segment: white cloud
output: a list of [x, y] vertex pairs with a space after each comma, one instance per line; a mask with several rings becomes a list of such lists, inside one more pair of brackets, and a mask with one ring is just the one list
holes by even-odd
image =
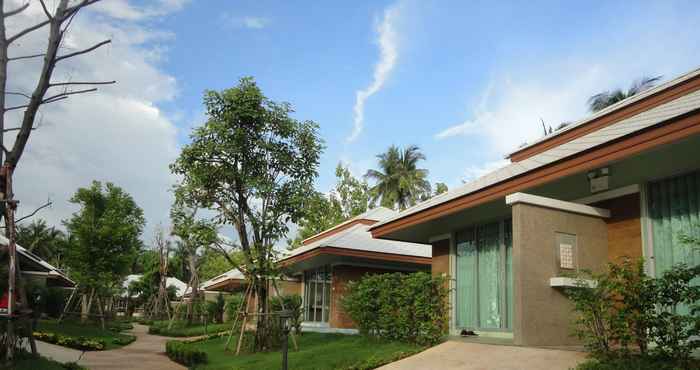
[[138, 7], [133, 5], [127, 0], [110, 0], [100, 2], [94, 6], [94, 11], [108, 16], [112, 18], [129, 21], [138, 21], [150, 18], [166, 15], [181, 10], [191, 0], [160, 0], [154, 1], [148, 6]]
[[257, 16], [239, 16], [234, 14], [228, 13], [223, 13], [221, 16], [221, 21], [224, 26], [231, 27], [253, 29], [257, 30], [262, 29], [266, 27], [270, 24], [271, 20], [269, 18]]
[[[177, 127], [158, 107], [159, 103], [174, 99], [178, 93], [176, 80], [162, 71], [157, 64], [162, 58], [163, 44], [171, 40], [173, 35], [149, 26], [141, 26], [133, 21], [144, 19], [129, 13], [129, 9], [137, 9], [124, 1], [106, 1], [98, 4], [121, 4], [121, 11], [90, 8], [75, 18], [65, 43], [65, 52], [86, 47], [107, 38], [112, 38], [112, 44], [86, 55], [61, 62], [54, 74], [53, 81], [82, 80], [118, 80], [116, 85], [103, 86], [95, 93], [73, 96], [64, 101], [44, 106], [39, 115], [40, 127], [32, 133], [25, 152], [17, 168], [15, 186], [20, 205], [17, 215], [27, 214], [51, 197], [53, 208], [41, 211], [32, 219], [41, 218], [56, 226], [78, 209], [68, 201], [77, 188], [88, 186], [93, 179], [112, 182], [128, 191], [143, 209], [148, 223], [143, 239], [150, 242], [153, 229], [158, 223], [169, 224], [168, 211], [173, 198], [169, 190], [175, 179], [167, 167], [178, 155]], [[29, 60], [11, 65], [8, 90], [32, 91], [41, 61]], [[35, 53], [45, 46], [46, 29], [32, 34], [11, 50], [12, 56]], [[13, 17], [14, 29], [39, 19], [43, 14], [37, 2], [32, 2], [31, 8], [19, 16]], [[173, 10], [186, 2], [162, 0], [158, 4]], [[6, 115], [8, 128], [15, 126], [20, 118], [18, 113]], [[14, 135], [6, 135], [6, 140], [13, 142]], [[13, 6], [21, 1], [14, 0]]]
[[482, 165], [470, 166], [465, 169], [462, 181], [467, 182], [474, 180], [494, 171], [503, 167], [504, 167], [510, 163], [510, 161], [503, 159], [490, 162], [487, 162]]
[[353, 129], [347, 141], [352, 142], [361, 134], [364, 124], [364, 107], [367, 99], [379, 91], [384, 85], [387, 79], [394, 68], [398, 57], [398, 38], [396, 30], [396, 22], [400, 15], [400, 6], [396, 4], [385, 9], [383, 18], [377, 29], [380, 58], [374, 69], [373, 79], [370, 85], [365, 88], [356, 92], [356, 100], [353, 110], [354, 114]]

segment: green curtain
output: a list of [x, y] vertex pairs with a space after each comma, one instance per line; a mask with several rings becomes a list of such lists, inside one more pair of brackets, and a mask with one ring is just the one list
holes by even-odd
[[654, 251], [655, 269], [657, 276], [670, 269], [674, 264], [683, 263], [694, 265], [700, 263], [700, 253], [690, 246], [681, 242], [679, 238], [683, 235], [700, 236], [700, 172], [693, 173], [659, 181], [649, 184], [649, 210], [652, 226], [652, 235]]
[[507, 315], [505, 319], [505, 327], [512, 330], [513, 310], [513, 278], [512, 265], [513, 258], [512, 227], [512, 219], [509, 219], [504, 222], [504, 241], [506, 249], [506, 271], [505, 273], [506, 277], [505, 281], [506, 285], [506, 299]]
[[[684, 235], [699, 237], [700, 233], [700, 171], [688, 174], [650, 183], [648, 187], [649, 211], [649, 216], [651, 220], [653, 248], [654, 252], [655, 273], [657, 277], [672, 268], [674, 264], [683, 263], [692, 266], [700, 264], [700, 250], [684, 243], [679, 239]], [[681, 310], [687, 311], [687, 307]]]
[[456, 292], [457, 304], [457, 326], [461, 328], [476, 328], [476, 294], [477, 252], [473, 229], [469, 229], [457, 234], [456, 252], [457, 254], [457, 288]]
[[501, 309], [500, 305], [502, 266], [501, 252], [499, 234], [499, 222], [490, 224], [479, 226], [477, 230], [477, 244], [478, 256], [477, 260], [478, 268], [478, 282], [477, 286], [478, 292], [479, 324], [480, 328], [501, 328]]

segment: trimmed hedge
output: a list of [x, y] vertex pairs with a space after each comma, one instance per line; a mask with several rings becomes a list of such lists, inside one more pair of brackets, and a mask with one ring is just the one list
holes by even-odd
[[169, 358], [174, 361], [184, 365], [190, 367], [207, 362], [207, 356], [205, 352], [187, 345], [183, 342], [175, 340], [166, 341], [166, 353]]
[[432, 345], [440, 342], [448, 333], [448, 291], [446, 278], [433, 276], [423, 271], [409, 274], [401, 273], [366, 275], [359, 281], [349, 283], [347, 292], [343, 300], [343, 307], [358, 327], [361, 333], [390, 340], [404, 341], [424, 345]]
[[104, 340], [88, 339], [84, 337], [74, 337], [52, 333], [34, 331], [33, 334], [34, 338], [42, 341], [66, 347], [87, 351], [104, 350], [106, 347], [106, 343]]

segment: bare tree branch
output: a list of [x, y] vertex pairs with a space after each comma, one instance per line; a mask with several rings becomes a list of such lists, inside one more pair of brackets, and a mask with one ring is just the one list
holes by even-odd
[[11, 95], [22, 96], [28, 99], [31, 99], [31, 96], [27, 95], [29, 94], [18, 92], [5, 92], [6, 95]]
[[48, 10], [44, 1], [45, 0], [40, 0], [40, 3], [45, 14], [49, 20], [53, 19], [53, 17]]
[[111, 43], [111, 40], [105, 40], [86, 49], [72, 53], [57, 57], [54, 62], [59, 62], [59, 61], [73, 57], [87, 53], [92, 51], [104, 45]]
[[11, 57], [6, 60], [11, 61], [17, 60], [34, 58], [41, 57], [45, 56], [45, 54], [41, 53], [43, 54], [37, 54], [24, 56], [16, 57]]
[[41, 103], [48, 103], [65, 96], [66, 97], [70, 95], [73, 95], [85, 93], [97, 91], [97, 88], [92, 88], [90, 89], [79, 90], [73, 91], [67, 91], [50, 97], [43, 99], [45, 100]]
[[52, 205], [52, 201], [46, 201], [48, 202], [44, 204], [39, 207], [29, 214], [25, 216], [19, 218], [14, 222], [18, 223], [24, 220], [33, 216], [39, 211], [44, 208], [48, 207]]
[[[10, 17], [20, 13], [29, 7], [29, 2], [28, 2], [14, 10], [6, 12], [3, 13], [2, 16], [4, 18]], [[0, 11], [2, 11], [1, 8]]]
[[83, 1], [71, 7], [67, 7], [64, 13], [64, 15], [61, 21], [64, 21], [70, 17], [71, 17], [82, 8], [88, 6], [97, 2], [101, 0], [83, 0]]
[[113, 80], [111, 81], [105, 81], [91, 82], [87, 81], [75, 82], [67, 82], [51, 83], [50, 82], [49, 87], [61, 86], [72, 85], [104, 85], [113, 84], [117, 82]]
[[[68, 98], [68, 96], [66, 96], [71, 94], [67, 94], [63, 93], [65, 94], [60, 94], [54, 97], [48, 98], [50, 99], [45, 99], [39, 103], [40, 105], [45, 104], [47, 104], [62, 100]], [[30, 107], [31, 104], [27, 104], [23, 105], [10, 107], [5, 109], [5, 112]], [[86, 92], [88, 91], [84, 91], [82, 92]]]
[[[12, 128], [4, 129], [2, 131], [4, 134], [4, 132], [17, 131], [21, 129], [21, 127], [16, 127]], [[34, 130], [38, 127], [34, 127], [30, 130]]]
[[50, 20], [46, 20], [44, 21], [27, 28], [8, 38], [6, 44], [8, 45], [13, 43], [13, 42], [29, 33], [39, 29], [47, 25], [52, 21]]

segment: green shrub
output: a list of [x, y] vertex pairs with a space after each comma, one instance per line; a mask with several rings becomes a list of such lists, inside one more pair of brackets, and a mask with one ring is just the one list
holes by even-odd
[[576, 370], [680, 370], [682, 369], [664, 360], [656, 359], [650, 357], [632, 356], [632, 357], [601, 360], [591, 359], [582, 363], [577, 366]]
[[[700, 310], [698, 306], [700, 299], [700, 287], [695, 282], [700, 275], [700, 266], [690, 267], [680, 264], [667, 271], [659, 279], [645, 276], [642, 259], [635, 263], [626, 260], [618, 265], [610, 264], [607, 271], [601, 274], [581, 273], [582, 277], [593, 279], [597, 285], [592, 288], [575, 288], [567, 289], [565, 294], [574, 302], [574, 310], [578, 314], [575, 321], [575, 334], [581, 339], [592, 354], [599, 361], [597, 366], [605, 366], [612, 361], [640, 358], [649, 361], [663, 360], [671, 366], [687, 368], [693, 351], [700, 347]], [[649, 348], [649, 343], [656, 343], [655, 347]], [[636, 346], [631, 350], [630, 345]]]
[[447, 333], [448, 325], [448, 291], [445, 278], [432, 276], [428, 273], [419, 272], [410, 274], [396, 273], [364, 276], [360, 281], [349, 283], [347, 292], [342, 303], [345, 310], [350, 316], [363, 334], [391, 340], [405, 341], [425, 345], [435, 344], [441, 341]]
[[227, 321], [233, 321], [235, 318], [239, 309], [241, 309], [241, 303], [243, 302], [244, 298], [242, 294], [233, 294], [226, 298], [225, 303], [225, 309]]
[[106, 344], [104, 340], [98, 339], [90, 339], [83, 337], [74, 337], [58, 334], [34, 331], [33, 334], [34, 338], [46, 342], [62, 346], [86, 351], [103, 350], [106, 348]]
[[117, 338], [112, 339], [112, 343], [116, 345], [123, 346], [127, 345], [135, 341], [137, 337], [133, 336], [128, 336], [130, 337], [121, 338], [117, 337]]
[[289, 295], [285, 295], [272, 297], [270, 301], [272, 312], [278, 312], [283, 310], [283, 308], [292, 312], [291, 326], [292, 330], [297, 334], [301, 334], [302, 312], [302, 296], [295, 294], [291, 294]]
[[207, 362], [207, 356], [205, 352], [192, 347], [180, 341], [173, 340], [166, 342], [166, 353], [169, 358], [174, 361], [184, 365], [190, 367]]

